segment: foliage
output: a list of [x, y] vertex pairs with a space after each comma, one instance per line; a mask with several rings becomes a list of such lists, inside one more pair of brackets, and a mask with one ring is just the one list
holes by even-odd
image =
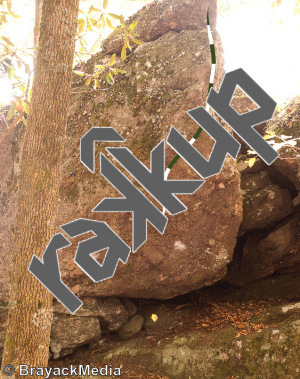
[[[123, 46], [120, 59], [125, 60], [127, 56], [127, 48], [131, 51], [134, 45], [138, 44], [143, 44], [143, 42], [137, 39], [138, 35], [135, 31], [138, 21], [138, 19], [128, 26], [125, 23], [124, 16], [106, 12], [108, 4], [108, 0], [103, 0], [101, 9], [96, 8], [93, 4], [89, 7], [88, 11], [79, 10], [78, 27], [76, 41], [75, 64], [80, 63], [83, 71], [74, 71], [77, 75], [86, 76], [85, 86], [92, 86], [96, 90], [101, 88], [100, 84], [102, 79], [105, 78], [108, 84], [113, 85], [118, 75], [126, 72], [115, 67], [116, 61], [116, 53], [111, 56], [109, 64], [105, 65], [95, 65], [93, 74], [89, 74], [85, 72], [83, 61], [87, 59], [94, 51], [95, 46], [98, 41], [102, 39], [101, 31], [105, 28], [109, 28], [118, 32], [117, 37], [121, 39]], [[18, 116], [17, 123], [21, 121], [26, 124], [26, 117], [29, 111], [31, 91], [31, 76], [32, 72], [28, 61], [28, 57], [35, 57], [35, 51], [37, 47], [25, 48], [19, 48], [5, 35], [1, 36], [1, 26], [9, 22], [11, 18], [15, 19], [21, 17], [12, 11], [12, 0], [0, 0], [0, 78], [6, 75], [11, 80], [13, 89], [18, 90], [10, 103], [10, 109], [7, 115], [7, 120], [10, 120], [13, 116]], [[97, 41], [91, 48], [89, 48], [86, 39], [89, 33], [99, 33]], [[23, 68], [27, 77], [26, 81], [21, 77], [16, 74], [17, 69]], [[115, 26], [116, 21], [121, 25]]]
[[[292, 138], [292, 136], [288, 136], [282, 135], [278, 136], [272, 131], [268, 131], [266, 135], [263, 136], [264, 139], [268, 140], [268, 142], [272, 147], [274, 149], [277, 151], [281, 149], [282, 147], [286, 146], [295, 147], [297, 143], [296, 141], [300, 139], [300, 138]], [[250, 168], [254, 165], [258, 157], [256, 152], [252, 150], [248, 150], [247, 152], [247, 156], [255, 156], [245, 160], [244, 162], [248, 164]]]
[[[299, 116], [298, 107], [299, 102], [298, 97], [291, 102], [288, 102], [287, 105], [280, 105], [276, 107], [274, 117], [267, 124], [267, 130], [263, 138], [277, 151], [287, 146], [293, 157], [300, 157], [300, 138], [298, 138], [297, 128]], [[244, 161], [251, 168], [259, 158], [258, 157], [256, 152], [251, 149], [247, 151], [247, 156], [240, 154], [238, 157], [238, 161]], [[285, 133], [293, 134], [291, 135], [285, 135]], [[285, 150], [282, 154], [287, 152]]]
[[[123, 15], [118, 15], [111, 13], [106, 13], [105, 10], [108, 4], [108, 0], [103, 0], [103, 9], [100, 10], [92, 5], [86, 14], [81, 9], [79, 13], [85, 16], [78, 19], [78, 38], [80, 45], [80, 51], [76, 55], [80, 54], [85, 55], [90, 53], [86, 51], [86, 42], [84, 37], [87, 32], [91, 32], [96, 29], [108, 27], [116, 31], [117, 33], [117, 37], [121, 39], [123, 47], [121, 53], [121, 58], [124, 62], [127, 56], [127, 49], [132, 50], [134, 44], [143, 44], [143, 42], [137, 39], [138, 35], [135, 31], [138, 21], [137, 19], [127, 27]], [[91, 83], [95, 89], [100, 88], [99, 77], [104, 75], [108, 84], [112, 85], [115, 81], [115, 77], [120, 73], [124, 73], [124, 71], [113, 67], [116, 62], [116, 54], [113, 54], [110, 59], [110, 63], [107, 65], [95, 65], [93, 74], [91, 75], [83, 71], [74, 71], [75, 74], [86, 77], [85, 85], [89, 86]], [[121, 24], [116, 27], [114, 27], [113, 22], [117, 20]], [[80, 62], [84, 69], [84, 65], [80, 58]]]
[[0, 28], [3, 24], [7, 23], [10, 17], [17, 18], [21, 17], [19, 16], [15, 13], [12, 10], [12, 1], [10, 0], [0, 0]]

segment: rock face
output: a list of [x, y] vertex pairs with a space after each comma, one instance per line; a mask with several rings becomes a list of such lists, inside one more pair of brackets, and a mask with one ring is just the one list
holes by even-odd
[[[274, 273], [300, 272], [300, 175], [300, 159], [298, 153], [300, 144], [298, 139], [295, 149], [287, 145], [279, 150], [280, 156], [270, 167], [258, 159], [254, 166], [250, 168], [240, 162], [237, 166], [241, 174], [241, 185], [243, 196], [243, 220], [239, 233], [239, 238], [235, 251], [234, 260], [228, 265], [228, 274], [226, 278], [233, 285], [241, 286], [256, 281]], [[284, 111], [272, 119], [268, 128], [275, 132], [276, 142], [281, 142], [279, 137], [286, 136], [300, 139], [300, 96], [288, 103]]]
[[[132, 230], [130, 213], [92, 213], [92, 209], [104, 198], [118, 197], [119, 193], [99, 174], [99, 152], [105, 153], [104, 144], [96, 146], [96, 174], [91, 174], [79, 161], [79, 140], [92, 126], [112, 126], [127, 140], [125, 144], [135, 156], [149, 167], [150, 152], [161, 140], [166, 138], [172, 124], [189, 140], [198, 129], [198, 125], [186, 114], [187, 110], [201, 105], [205, 106], [211, 67], [211, 57], [206, 25], [206, 13], [209, 8], [217, 59], [215, 88], [218, 89], [224, 74], [221, 42], [215, 30], [216, 9], [213, 1], [169, 1], [157, 2], [133, 17], [139, 19], [138, 32], [147, 43], [137, 48], [124, 63], [118, 63], [118, 67], [126, 71], [109, 90], [86, 93], [86, 86], [83, 92], [73, 95], [67, 127], [67, 136], [63, 158], [61, 194], [58, 215], [59, 225], [81, 218], [105, 221], [127, 244], [131, 245]], [[78, 239], [72, 240], [73, 246], [58, 254], [63, 281], [79, 296], [115, 296], [157, 298], [169, 298], [213, 283], [226, 275], [226, 265], [231, 261], [237, 233], [242, 217], [242, 201], [239, 175], [232, 159], [227, 158], [221, 173], [211, 178], [193, 195], [177, 197], [187, 206], [187, 211], [175, 216], [170, 216], [164, 235], [160, 234], [149, 224], [147, 242], [134, 254], [130, 255], [126, 265], [120, 263], [113, 278], [97, 284], [93, 283], [74, 263], [74, 254]], [[200, 179], [182, 159], [172, 169], [169, 179]], [[86, 64], [87, 70], [92, 70], [94, 65], [108, 60], [115, 42], [112, 35], [104, 44], [104, 53], [96, 55]], [[214, 142], [204, 131], [194, 145], [208, 160]], [[1, 258], [10, 256], [11, 232], [0, 254]], [[7, 300], [9, 283], [5, 282], [0, 293], [0, 299]], [[166, 151], [166, 166], [176, 154], [167, 146]], [[79, 85], [82, 78], [77, 76], [74, 80], [73, 91]], [[12, 216], [3, 230], [7, 233], [13, 222]], [[98, 259], [102, 259], [104, 253], [98, 253]]]
[[235, 285], [242, 286], [246, 284], [268, 276], [281, 269], [286, 272], [287, 268], [298, 270], [300, 262], [299, 249], [300, 246], [299, 241], [300, 219], [299, 215], [294, 215], [278, 224], [269, 234], [259, 232], [255, 233], [248, 237], [246, 242], [243, 248], [241, 261], [232, 263], [229, 270], [228, 277], [231, 283]]
[[[206, 180], [205, 184], [193, 195], [177, 197], [187, 206], [187, 211], [175, 216], [167, 215], [169, 220], [164, 235], [160, 234], [149, 224], [147, 242], [135, 253], [130, 255], [126, 265], [120, 263], [113, 278], [94, 284], [74, 263], [74, 256], [78, 242], [89, 237], [85, 236], [71, 240], [72, 246], [58, 253], [62, 279], [67, 286], [83, 300], [84, 306], [72, 317], [59, 302], [54, 302], [54, 316], [50, 347], [54, 358], [68, 354], [79, 346], [92, 343], [96, 344], [100, 337], [113, 332], [123, 339], [132, 338], [144, 327], [147, 335], [154, 335], [164, 328], [178, 325], [184, 315], [188, 319], [191, 310], [184, 308], [171, 315], [168, 306], [157, 308], [158, 322], [154, 323], [150, 315], [155, 311], [151, 308], [138, 312], [135, 304], [125, 297], [140, 298], [168, 299], [212, 284], [224, 278], [235, 286], [242, 286], [276, 273], [300, 272], [299, 243], [299, 160], [290, 155], [279, 158], [270, 168], [258, 160], [252, 168], [238, 164], [239, 170], [230, 158], [226, 159], [221, 173]], [[99, 153], [107, 154], [104, 148], [113, 144], [96, 144], [96, 174], [91, 174], [79, 161], [79, 139], [93, 126], [113, 126], [127, 141], [122, 145], [126, 147], [149, 168], [151, 150], [163, 139], [167, 137], [171, 126], [175, 126], [188, 140], [193, 136], [199, 126], [186, 114], [187, 110], [200, 106], [205, 106], [211, 66], [210, 50], [206, 27], [206, 12], [209, 7], [217, 60], [214, 88], [218, 89], [224, 74], [221, 42], [215, 30], [215, 1], [177, 0], [165, 0], [151, 5], [129, 20], [139, 19], [137, 31], [146, 44], [135, 49], [125, 62], [118, 62], [117, 67], [126, 71], [108, 91], [88, 91], [86, 86], [81, 93], [82, 78], [74, 77], [72, 103], [70, 107], [63, 161], [58, 216], [58, 224], [62, 225], [78, 218], [85, 218], [107, 222], [116, 233], [130, 246], [132, 235], [132, 215], [125, 213], [93, 213], [92, 209], [104, 198], [121, 196], [100, 174]], [[184, 337], [162, 345], [166, 360], [156, 354], [151, 362], [160, 366], [174, 378], [181, 376], [189, 361], [179, 359], [178, 354], [192, 358], [197, 375], [191, 371], [190, 377], [212, 377], [205, 364], [195, 363], [200, 358], [221, 373], [226, 363], [232, 368], [225, 375], [234, 375], [237, 361], [241, 377], [251, 376], [253, 371], [249, 356], [253, 346], [276, 343], [273, 334], [265, 332], [262, 341], [257, 336], [243, 341], [244, 351], [232, 342], [233, 330], [226, 329], [210, 336], [206, 351], [194, 343], [200, 336]], [[9, 131], [0, 136], [0, 155], [3, 163], [0, 167], [0, 348], [4, 341], [7, 307], [1, 300], [7, 302], [9, 290], [9, 274], [18, 185], [17, 181], [24, 128]], [[113, 52], [120, 53], [120, 44], [112, 34], [105, 42], [103, 52], [94, 56], [85, 66], [91, 72], [94, 65], [107, 62]], [[172, 169], [169, 179], [200, 179], [187, 164], [180, 159]], [[194, 146], [208, 159], [214, 142], [203, 130]], [[263, 358], [262, 369], [267, 373], [272, 361], [280, 358], [285, 348], [282, 342], [273, 360], [267, 356], [262, 346], [257, 359]], [[241, 113], [252, 108], [251, 101], [240, 94], [231, 104]], [[286, 362], [291, 362], [287, 375], [295, 374], [293, 353], [289, 353]], [[281, 333], [290, 335], [296, 324], [286, 323]], [[166, 146], [166, 166], [176, 154]], [[93, 256], [101, 262], [104, 252], [98, 252]], [[222, 354], [213, 341], [222, 346]], [[278, 377], [283, 373], [274, 371], [274, 377]]]
[[56, 317], [55, 315], [53, 322], [51, 333], [50, 348], [52, 352], [54, 359], [71, 353], [74, 347], [77, 347], [88, 343], [100, 337], [101, 333], [99, 321], [97, 318], [87, 317], [77, 317], [68, 316]]
[[[105, 197], [115, 197], [120, 196], [99, 173], [98, 157], [99, 151], [104, 152], [103, 144], [96, 148], [96, 174], [92, 174], [80, 164], [78, 150], [80, 137], [93, 126], [112, 126], [127, 140], [125, 144], [135, 156], [149, 167], [150, 152], [161, 140], [166, 138], [172, 124], [189, 139], [193, 136], [199, 126], [187, 116], [187, 110], [205, 104], [210, 73], [211, 59], [206, 26], [206, 6], [198, 2], [165, 1], [156, 5], [173, 15], [180, 22], [174, 30], [165, 28], [165, 18], [160, 15], [155, 22], [159, 31], [146, 44], [136, 49], [125, 64], [121, 63], [117, 66], [126, 71], [110, 90], [75, 95], [70, 109], [64, 158], [59, 219], [59, 225], [80, 217], [106, 221], [127, 244], [131, 245], [131, 215], [126, 213], [95, 214], [90, 211]], [[170, 218], [163, 236], [149, 225], [147, 241], [135, 254], [131, 254], [126, 265], [119, 264], [113, 278], [96, 285], [78, 269], [73, 262], [74, 246], [64, 251], [60, 258], [63, 281], [80, 296], [121, 296], [165, 299], [188, 292], [221, 279], [226, 273], [226, 266], [231, 260], [242, 215], [242, 205], [238, 173], [231, 159], [227, 159], [220, 175], [211, 178], [192, 196], [178, 196], [188, 208], [186, 212]], [[196, 175], [183, 161], [179, 161], [171, 171], [170, 179], [197, 179]], [[216, 89], [223, 76], [222, 48], [217, 33], [213, 31], [217, 54]], [[195, 146], [208, 159], [214, 141], [203, 131]], [[138, 27], [151, 29], [151, 6], [140, 20]], [[184, 19], [191, 5], [196, 15], [200, 11], [199, 22], [190, 27], [191, 18]], [[98, 54], [86, 66], [107, 60], [106, 54]], [[168, 146], [165, 153], [167, 165], [175, 155]]]
[[193, 379], [204, 378], [227, 378], [231, 377], [247, 379], [252, 378], [277, 378], [281, 377], [292, 378], [299, 377], [299, 358], [298, 354], [300, 346], [300, 302], [272, 308], [263, 314], [253, 319], [253, 324], [263, 325], [263, 329], [248, 335], [237, 335], [237, 330], [232, 326], [228, 326], [217, 331], [207, 332], [198, 330], [187, 333], [182, 333], [171, 338], [161, 338], [151, 343], [145, 340], [137, 340], [128, 342], [96, 358], [98, 362], [103, 363], [110, 361], [120, 362], [124, 359], [129, 359], [133, 362], [140, 363], [150, 371], [158, 374], [176, 379], [189, 378]]
[[241, 186], [244, 197], [244, 206], [243, 221], [241, 227], [241, 231], [242, 233], [253, 230], [262, 229], [272, 226], [276, 222], [291, 214], [293, 210], [293, 205], [290, 193], [287, 189], [282, 189], [277, 185], [271, 182], [266, 171], [260, 171], [256, 173], [242, 175], [242, 181]]

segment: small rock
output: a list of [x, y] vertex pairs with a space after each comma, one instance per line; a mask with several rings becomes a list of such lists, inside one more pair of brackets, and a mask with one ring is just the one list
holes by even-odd
[[144, 318], [140, 315], [137, 314], [130, 318], [128, 322], [122, 325], [117, 331], [118, 336], [122, 339], [127, 339], [131, 338], [139, 332], [142, 328], [144, 322]]

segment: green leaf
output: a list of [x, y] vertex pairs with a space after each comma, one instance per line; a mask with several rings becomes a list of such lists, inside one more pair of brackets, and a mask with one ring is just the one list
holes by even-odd
[[103, 0], [103, 9], [105, 10], [106, 9], [108, 4], [108, 0]]
[[110, 63], [111, 66], [115, 64], [116, 56], [116, 54], [114, 54], [111, 56]]
[[127, 55], [126, 51], [126, 47], [124, 45], [121, 52], [121, 59], [124, 61], [125, 60]]

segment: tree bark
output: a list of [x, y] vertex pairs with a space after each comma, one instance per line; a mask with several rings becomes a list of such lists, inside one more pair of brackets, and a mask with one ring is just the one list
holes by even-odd
[[27, 270], [34, 253], [40, 258], [51, 238], [56, 231], [56, 216], [59, 192], [60, 169], [71, 84], [72, 67], [75, 45], [79, 0], [46, 0], [43, 5], [37, 65], [32, 93], [31, 108], [28, 117], [24, 143], [20, 176], [20, 186], [13, 258], [13, 265], [11, 275], [11, 287], [8, 326], [3, 357], [2, 366], [9, 364], [14, 365], [16, 372], [12, 377], [20, 378], [18, 364], [26, 364], [30, 367], [46, 367], [48, 362], [50, 331], [52, 315], [52, 294]]
[[[39, 43], [40, 31], [40, 27], [42, 14], [43, 0], [35, 0], [35, 16], [34, 35], [34, 39], [33, 43], [35, 47], [38, 47]], [[34, 70], [36, 70], [37, 59], [36, 56], [33, 60]]]
[[43, 0], [35, 0], [35, 17], [34, 36], [34, 45], [36, 48], [39, 44], [40, 29], [40, 25], [41, 21], [42, 13]]

